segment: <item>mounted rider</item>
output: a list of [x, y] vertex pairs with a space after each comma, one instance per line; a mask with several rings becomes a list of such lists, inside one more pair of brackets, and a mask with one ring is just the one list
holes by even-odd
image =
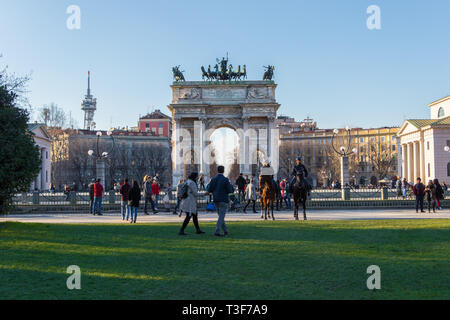
[[308, 171], [304, 165], [303, 166], [301, 157], [297, 157], [296, 160], [296, 164], [293, 169], [292, 174], [290, 174], [294, 177], [291, 179], [289, 189], [290, 189], [290, 193], [293, 193], [293, 187], [296, 182], [296, 177], [299, 176], [301, 184], [305, 186], [306, 190], [308, 191], [308, 195], [310, 195], [310, 192], [312, 188], [307, 179], [308, 175]]

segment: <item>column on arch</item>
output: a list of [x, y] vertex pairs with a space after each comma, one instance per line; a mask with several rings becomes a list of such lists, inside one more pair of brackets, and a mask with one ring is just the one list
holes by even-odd
[[[172, 139], [172, 164], [173, 186], [175, 186], [179, 183], [177, 182], [182, 179], [184, 175], [184, 150], [182, 150], [182, 142], [181, 144], [182, 131], [181, 118], [174, 118], [173, 122]], [[183, 153], [180, 152], [183, 151]]]
[[409, 142], [411, 143], [408, 143], [408, 174], [407, 178], [408, 182], [414, 182], [414, 156], [413, 143]]

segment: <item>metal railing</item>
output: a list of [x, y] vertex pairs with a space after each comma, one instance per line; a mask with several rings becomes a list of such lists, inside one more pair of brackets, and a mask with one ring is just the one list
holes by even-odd
[[[397, 190], [384, 188], [380, 189], [359, 189], [346, 188], [342, 189], [315, 189], [311, 191], [311, 195], [308, 200], [315, 202], [340, 201], [345, 200], [359, 201], [382, 200], [414, 200], [415, 198], [412, 191], [408, 191], [406, 197], [397, 194]], [[71, 192], [67, 194], [60, 192], [53, 193], [51, 192], [26, 192], [17, 194], [13, 198], [13, 203], [17, 206], [29, 206], [42, 205], [47, 206], [86, 205], [90, 204], [89, 192]], [[108, 205], [121, 204], [121, 195], [114, 191], [104, 192], [102, 203]], [[201, 191], [201, 195], [198, 199], [198, 204], [208, 204], [211, 200], [211, 196]], [[172, 192], [169, 198], [169, 205], [173, 206], [177, 203], [175, 192]], [[161, 192], [159, 196], [158, 203], [162, 208], [164, 205], [163, 200], [166, 194], [165, 192]], [[450, 199], [450, 192], [448, 190], [443, 199]], [[140, 203], [144, 205], [145, 201], [143, 194]], [[238, 199], [238, 193], [236, 190], [235, 194]]]

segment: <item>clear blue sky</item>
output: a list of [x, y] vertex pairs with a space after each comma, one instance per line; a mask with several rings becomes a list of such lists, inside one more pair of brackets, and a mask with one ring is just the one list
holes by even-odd
[[[138, 117], [157, 107], [166, 112], [171, 99], [172, 66], [182, 64], [187, 80], [201, 80], [200, 66], [211, 64], [228, 51], [232, 65], [247, 64], [249, 79], [262, 79], [263, 65], [276, 65], [277, 98], [281, 105], [280, 112], [300, 120], [309, 115], [316, 120], [321, 128], [340, 127], [347, 125], [364, 127], [400, 125], [405, 118], [427, 118], [429, 114], [427, 104], [450, 93], [450, 0], [418, 1], [413, 0], [269, 1], [258, 0], [220, 1], [183, 1], [41, 0], [0, 0], [0, 65], [9, 65], [9, 70], [22, 74], [32, 72], [29, 97], [34, 108], [53, 102], [72, 114], [81, 126], [83, 117], [80, 105], [86, 90], [87, 71], [91, 69], [93, 94], [99, 99], [95, 119], [99, 127], [136, 125]], [[381, 7], [382, 30], [371, 31], [366, 28], [366, 8], [373, 3]], [[73, 4], [81, 7], [81, 30], [66, 29], [67, 7]]]

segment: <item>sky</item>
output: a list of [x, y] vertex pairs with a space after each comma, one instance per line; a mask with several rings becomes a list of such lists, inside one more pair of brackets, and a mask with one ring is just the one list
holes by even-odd
[[[80, 126], [84, 123], [80, 104], [86, 93], [87, 71], [91, 71], [92, 94], [97, 98], [97, 110], [94, 120], [99, 128], [136, 126], [139, 117], [157, 108], [169, 114], [167, 106], [171, 101], [172, 66], [181, 65], [187, 80], [201, 80], [200, 66], [211, 64], [228, 53], [232, 65], [247, 64], [248, 80], [262, 80], [265, 65], [275, 65], [276, 98], [281, 105], [278, 113], [302, 120], [308, 116], [317, 121], [319, 128], [400, 126], [406, 118], [429, 118], [428, 104], [450, 94], [450, 0], [421, 1], [413, 0], [341, 0], [289, 1], [241, 0], [237, 1], [171, 0], [94, 1], [76, 0], [0, 0], [0, 66], [8, 65], [9, 71], [20, 75], [31, 74], [29, 100], [35, 109], [52, 102], [57, 104], [73, 117]], [[365, 24], [369, 16], [366, 11], [371, 4], [381, 8], [381, 30], [369, 30]], [[70, 5], [78, 5], [81, 11], [80, 30], [69, 30], [65, 24], [69, 16], [66, 11]]]

